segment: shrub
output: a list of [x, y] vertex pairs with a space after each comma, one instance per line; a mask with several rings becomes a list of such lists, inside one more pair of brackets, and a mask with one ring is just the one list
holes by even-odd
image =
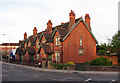
[[98, 58], [97, 58], [89, 63], [92, 65], [99, 66], [108, 66], [112, 65], [112, 60], [111, 62], [108, 58], [100, 57]]
[[72, 62], [67, 62], [69, 63], [50, 63], [50, 65], [56, 67], [58, 69], [62, 69], [64, 66], [65, 71], [67, 68], [67, 66], [74, 65], [76, 65]]
[[64, 66], [64, 64], [62, 63], [51, 63], [49, 64], [57, 68], [58, 69], [62, 69]]
[[72, 62], [67, 62], [66, 65], [76, 65]]

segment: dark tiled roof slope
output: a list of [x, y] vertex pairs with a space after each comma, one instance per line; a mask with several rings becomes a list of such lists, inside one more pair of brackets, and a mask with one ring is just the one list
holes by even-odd
[[4, 43], [0, 44], [2, 46], [10, 46], [8, 45], [13, 46], [18, 46], [18, 43]]
[[34, 48], [32, 47], [26, 47], [26, 50], [28, 50], [28, 53], [31, 54], [35, 54], [36, 53]]
[[24, 50], [21, 48], [17, 48], [16, 51], [15, 55], [16, 54], [18, 53], [20, 55], [24, 53]]
[[47, 44], [43, 43], [42, 46], [45, 53], [53, 53], [53, 48], [51, 48], [51, 46]]

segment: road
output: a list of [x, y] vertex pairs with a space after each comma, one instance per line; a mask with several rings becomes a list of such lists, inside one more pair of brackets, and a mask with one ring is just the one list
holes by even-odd
[[79, 81], [83, 82], [87, 82], [96, 83], [96, 81], [102, 81], [99, 83], [103, 82], [104, 83], [104, 82], [111, 83], [115, 83], [118, 79], [118, 75], [116, 74], [112, 74], [111, 72], [111, 75], [99, 74], [89, 74], [85, 73], [87, 74], [71, 73], [63, 73], [49, 72], [37, 70], [32, 69], [23, 67], [24, 66], [19, 66], [3, 63], [2, 64], [2, 81], [74, 81], [79, 82]]

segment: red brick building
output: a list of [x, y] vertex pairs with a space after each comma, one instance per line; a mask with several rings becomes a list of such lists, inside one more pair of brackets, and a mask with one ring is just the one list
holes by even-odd
[[0, 54], [3, 55], [9, 55], [11, 51], [17, 49], [19, 47], [18, 44], [19, 43], [4, 43], [0, 44]]
[[69, 22], [63, 23], [55, 27], [52, 27], [52, 23], [50, 19], [47, 24], [47, 29], [44, 31], [38, 33], [36, 27], [34, 27], [33, 31], [33, 35], [27, 38], [27, 33], [25, 32], [24, 36], [24, 40], [19, 42], [19, 47], [16, 53], [18, 57], [17, 59], [20, 59], [19, 56], [23, 55], [25, 61], [33, 61], [34, 58], [34, 62], [37, 62], [45, 60], [47, 64], [48, 59], [54, 62], [63, 63], [70, 62], [79, 63], [83, 63], [87, 61], [90, 61], [96, 58], [96, 45], [97, 41], [95, 37], [92, 32], [90, 24], [90, 19], [89, 14], [86, 14], [85, 17], [85, 21], [82, 17], [75, 19], [75, 14], [71, 9], [71, 11], [69, 14]]

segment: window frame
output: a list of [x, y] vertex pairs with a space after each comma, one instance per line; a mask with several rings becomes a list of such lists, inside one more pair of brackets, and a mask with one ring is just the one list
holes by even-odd
[[36, 59], [37, 60], [39, 60], [40, 57], [39, 54], [37, 54]]
[[39, 46], [40, 42], [38, 40], [37, 43], [37, 49], [39, 49], [40, 45]]
[[55, 36], [55, 46], [60, 46], [60, 37], [59, 36]]
[[[80, 56], [84, 56], [84, 48], [79, 48], [78, 51], [78, 55]], [[79, 52], [82, 51], [82, 53]]]
[[81, 37], [80, 36], [80, 41], [79, 39], [80, 45], [79, 43], [80, 47], [83, 46], [83, 41]]
[[60, 62], [60, 51], [55, 51], [55, 60], [56, 62]]

